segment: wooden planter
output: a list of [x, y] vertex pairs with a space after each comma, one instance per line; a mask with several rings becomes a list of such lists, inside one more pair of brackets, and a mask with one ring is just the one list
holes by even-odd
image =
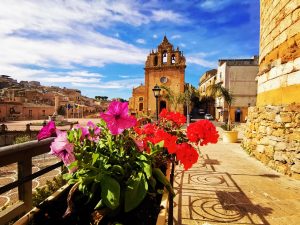
[[[160, 211], [157, 218], [156, 225], [165, 225], [166, 223], [166, 217], [168, 209], [169, 195], [169, 193], [165, 188], [163, 193], [160, 205]], [[30, 225], [34, 215], [38, 214], [41, 210], [36, 207], [33, 208], [33, 209], [22, 217], [16, 222], [15, 221], [14, 225]], [[55, 200], [59, 198], [68, 192], [71, 188], [70, 184], [66, 184], [53, 194], [47, 198], [44, 202], [49, 202]], [[166, 172], [168, 180], [170, 179], [170, 167], [169, 165]]]
[[238, 138], [238, 131], [225, 131], [224, 129], [223, 133], [222, 138], [223, 136], [223, 142], [226, 143], [236, 143]]

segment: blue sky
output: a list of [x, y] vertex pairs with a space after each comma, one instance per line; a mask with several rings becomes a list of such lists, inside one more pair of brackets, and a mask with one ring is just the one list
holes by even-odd
[[225, 58], [249, 58], [259, 53], [259, 0], [181, 0], [165, 1], [153, 0], [147, 1], [125, 0], [121, 1], [107, 0], [43, 0], [39, 1], [33, 0], [0, 0], [0, 74], [6, 74], [18, 80], [34, 80], [39, 81], [44, 85], [49, 85], [80, 89], [83, 95], [91, 97], [98, 95], [104, 95], [112, 98], [116, 97], [129, 98], [133, 87], [137, 86], [144, 81], [144, 63], [149, 52], [160, 44], [165, 34], [173, 45], [183, 51], [187, 62], [185, 81], [197, 86], [201, 75], [209, 69], [216, 68], [218, 59]]

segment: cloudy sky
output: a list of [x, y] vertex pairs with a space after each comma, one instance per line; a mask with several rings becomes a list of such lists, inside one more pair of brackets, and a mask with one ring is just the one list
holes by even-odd
[[132, 88], [144, 82], [144, 63], [149, 52], [160, 44], [165, 34], [173, 45], [183, 51], [187, 61], [185, 81], [197, 87], [200, 76], [206, 71], [217, 66], [217, 60], [221, 58], [248, 58], [258, 54], [259, 32], [259, 0], [163, 0], [85, 0], [0, 0], [0, 74], [9, 75], [19, 81], [24, 80], [32, 80], [39, 81], [44, 85], [50, 85], [80, 89], [84, 95], [91, 97], [98, 95], [127, 98], [131, 96]]

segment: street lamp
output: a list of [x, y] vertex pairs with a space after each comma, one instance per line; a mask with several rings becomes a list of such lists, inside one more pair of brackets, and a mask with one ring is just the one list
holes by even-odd
[[154, 96], [156, 99], [156, 118], [158, 122], [158, 98], [160, 95], [161, 88], [156, 84], [152, 90], [154, 94]]

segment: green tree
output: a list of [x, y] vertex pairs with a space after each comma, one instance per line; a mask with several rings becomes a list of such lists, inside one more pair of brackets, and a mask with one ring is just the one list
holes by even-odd
[[66, 115], [66, 111], [65, 106], [59, 106], [58, 111], [57, 109], [57, 114], [60, 115], [65, 116]]
[[173, 107], [174, 111], [177, 111], [178, 105], [183, 103], [185, 99], [185, 97], [184, 93], [177, 93], [172, 90], [168, 87], [163, 85], [162, 87], [161, 85], [161, 89], [164, 90], [165, 90], [165, 94], [161, 95], [169, 102], [169, 104]]
[[210, 86], [209, 87], [211, 91], [211, 96], [222, 98], [223, 98], [226, 103], [228, 107], [228, 115], [227, 130], [231, 130], [232, 127], [231, 124], [230, 112], [232, 104], [234, 100], [234, 98], [232, 94], [228, 89], [223, 86], [222, 87], [222, 83], [218, 83]]

